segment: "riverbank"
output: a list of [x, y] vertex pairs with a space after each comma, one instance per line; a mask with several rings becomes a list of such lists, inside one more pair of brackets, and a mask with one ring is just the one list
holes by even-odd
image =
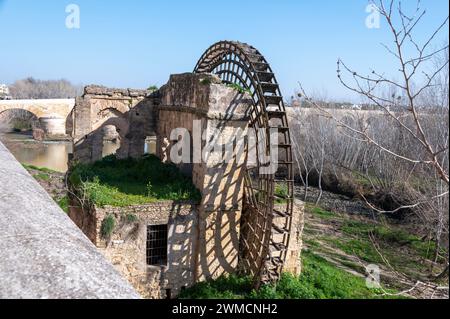
[[38, 167], [45, 167], [61, 173], [66, 173], [68, 166], [68, 154], [72, 152], [72, 143], [65, 141], [44, 141], [42, 142], [34, 140], [30, 132], [24, 132], [22, 133], [0, 133], [0, 141], [4, 144], [20, 163], [31, 165]]
[[32, 165], [22, 164], [24, 167], [37, 181], [47, 192], [60, 207], [67, 213], [68, 211], [69, 200], [67, 194], [67, 190], [65, 180], [65, 173], [58, 172], [47, 168], [40, 168]]

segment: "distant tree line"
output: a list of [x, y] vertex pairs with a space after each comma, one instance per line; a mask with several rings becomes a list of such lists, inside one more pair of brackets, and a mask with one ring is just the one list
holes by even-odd
[[30, 77], [15, 82], [11, 85], [9, 87], [10, 94], [13, 99], [41, 99], [64, 98], [74, 98], [82, 93], [82, 86], [74, 85], [70, 82], [64, 79], [58, 80], [40, 80]]

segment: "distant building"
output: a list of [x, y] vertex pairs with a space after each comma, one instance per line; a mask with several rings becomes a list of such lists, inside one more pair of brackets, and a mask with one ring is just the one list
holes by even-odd
[[9, 90], [8, 86], [4, 84], [0, 84], [0, 100], [7, 100], [11, 99]]

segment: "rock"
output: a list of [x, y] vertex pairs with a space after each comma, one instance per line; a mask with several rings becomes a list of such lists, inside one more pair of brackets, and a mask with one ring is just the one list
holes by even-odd
[[43, 141], [45, 138], [45, 134], [44, 130], [38, 128], [34, 128], [36, 129], [33, 129], [33, 138], [38, 141]]

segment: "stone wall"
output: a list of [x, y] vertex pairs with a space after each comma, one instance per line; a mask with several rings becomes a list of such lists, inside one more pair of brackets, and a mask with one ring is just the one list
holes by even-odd
[[158, 99], [151, 96], [150, 92], [145, 90], [121, 89], [113, 89], [100, 86], [88, 86], [85, 87], [83, 96], [76, 99], [73, 117], [74, 158], [79, 161], [84, 162], [92, 162], [103, 158], [104, 136], [103, 126], [114, 126], [119, 134], [117, 156], [120, 158], [143, 156], [146, 137], [155, 135], [154, 116], [154, 105]]
[[126, 280], [121, 276], [73, 223], [49, 195], [0, 142], [0, 217], [0, 234], [1, 238], [0, 259], [0, 299], [96, 299], [100, 298], [111, 299], [121, 299], [140, 298], [136, 292]]
[[[188, 74], [172, 75], [168, 83], [160, 90], [161, 98], [161, 104], [159, 108], [157, 127], [157, 155], [164, 161], [173, 161], [170, 155], [172, 147], [177, 144], [178, 140], [171, 140], [171, 133], [174, 129], [181, 128], [185, 129], [189, 132], [190, 148], [196, 150], [203, 149], [213, 141], [222, 146], [236, 138], [236, 130], [240, 129], [246, 134], [248, 122], [248, 117], [246, 113], [251, 101], [249, 96], [225, 85], [215, 76], [208, 74]], [[234, 153], [229, 161], [223, 161], [221, 152], [212, 150], [207, 157], [201, 158], [191, 153], [189, 162], [175, 163], [187, 174], [191, 175], [195, 186], [202, 192], [202, 199], [199, 209], [199, 244], [196, 253], [197, 263], [196, 280], [214, 279], [225, 273], [233, 273], [238, 266], [239, 234], [243, 192], [243, 179], [245, 168], [245, 151], [239, 157]], [[203, 135], [203, 139], [197, 138]]]
[[[301, 258], [300, 258], [303, 245], [302, 237], [304, 226], [304, 203], [299, 200], [295, 200], [293, 207], [293, 213], [289, 244], [287, 250], [285, 262], [283, 267], [283, 271], [288, 272], [295, 275], [300, 275], [301, 271]], [[276, 233], [272, 235], [275, 242], [281, 242], [281, 234]], [[282, 228], [284, 225], [280, 223], [280, 219], [274, 218], [274, 224]], [[277, 209], [277, 205], [275, 205], [275, 209]]]
[[[176, 296], [182, 288], [194, 285], [195, 263], [195, 252], [197, 244], [198, 222], [198, 209], [195, 204], [187, 202], [162, 201], [150, 204], [125, 207], [90, 207], [83, 210], [74, 201], [69, 215], [72, 219], [115, 267], [120, 273], [124, 275], [140, 294], [145, 298], [165, 298], [167, 290], [170, 289], [171, 298]], [[163, 225], [168, 224], [168, 259], [166, 265], [156, 266], [147, 265], [146, 254], [147, 225]], [[104, 238], [101, 231], [102, 223], [107, 216], [113, 216], [116, 223], [113, 233], [109, 238]]]

